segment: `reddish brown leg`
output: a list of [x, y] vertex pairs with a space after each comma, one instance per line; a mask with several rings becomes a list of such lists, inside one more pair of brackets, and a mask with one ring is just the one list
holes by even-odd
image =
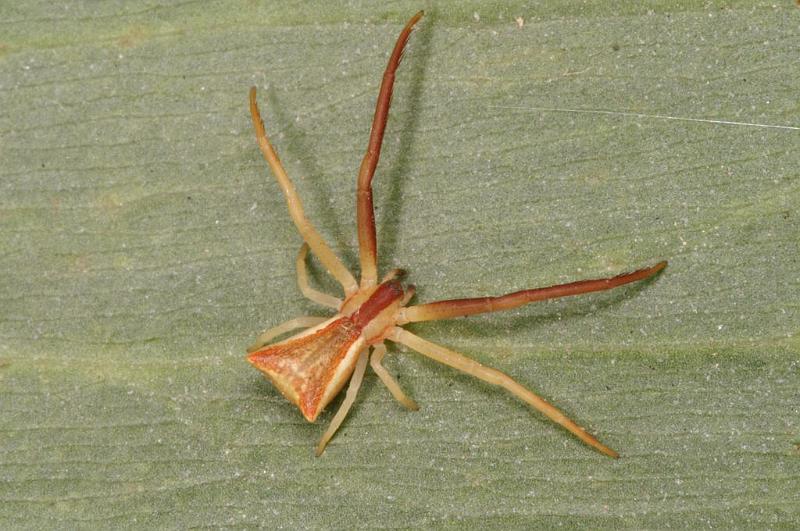
[[399, 35], [385, 71], [381, 85], [366, 153], [360, 166], [357, 184], [357, 222], [360, 254], [361, 288], [374, 286], [377, 282], [377, 250], [372, 191], [371, 184], [379, 158], [391, 100], [395, 76], [404, 49], [413, 27], [424, 14], [421, 10], [409, 20]]
[[397, 324], [424, 321], [447, 319], [462, 316], [512, 309], [532, 302], [610, 289], [622, 285], [651, 277], [666, 267], [667, 262], [663, 261], [651, 267], [642, 269], [610, 278], [579, 281], [571, 283], [542, 288], [519, 291], [501, 296], [446, 300], [403, 308], [398, 313]]

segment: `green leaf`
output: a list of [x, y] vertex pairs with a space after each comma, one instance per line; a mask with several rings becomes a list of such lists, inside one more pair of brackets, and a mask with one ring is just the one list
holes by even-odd
[[[799, 304], [800, 107], [797, 102], [799, 9], [792, 3], [662, 1], [651, 3], [463, 3], [429, 8], [401, 65], [375, 191], [381, 268], [407, 267], [420, 301], [493, 294], [622, 272], [668, 259], [670, 266], [657, 279], [609, 292], [545, 303], [491, 315], [411, 326], [412, 331], [503, 370], [545, 396], [623, 455], [618, 461], [602, 457], [506, 393], [401, 349], [391, 350], [385, 364], [423, 408], [414, 414], [401, 409], [370, 371], [349, 417], [321, 459], [312, 450], [333, 412], [313, 426], [244, 360], [244, 349], [259, 331], [296, 316], [322, 313], [295, 286], [294, 257], [301, 240], [287, 215], [283, 197], [257, 150], [247, 111], [247, 88], [256, 84], [268, 131], [304, 201], [308, 215], [350, 268], [357, 268], [353, 191], [383, 67], [400, 27], [421, 5], [401, 0], [387, 7], [319, 2], [280, 7], [257, 3], [4, 3], [0, 11], [0, 527], [409, 527], [792, 527], [800, 518]], [[316, 263], [313, 281], [331, 293], [337, 288]]]

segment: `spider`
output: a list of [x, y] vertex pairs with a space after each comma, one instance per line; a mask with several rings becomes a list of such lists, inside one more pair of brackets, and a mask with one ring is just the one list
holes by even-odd
[[[257, 104], [255, 86], [249, 92], [250, 111], [260, 149], [283, 191], [291, 218], [304, 241], [296, 257], [297, 279], [300, 291], [310, 300], [337, 311], [332, 317], [297, 317], [262, 333], [248, 350], [248, 361], [263, 373], [287, 399], [296, 405], [309, 422], [313, 422], [349, 380], [346, 396], [316, 448], [316, 456], [320, 455], [345, 418], [357, 395], [368, 363], [396, 400], [410, 411], [419, 407], [403, 390], [381, 363], [387, 351], [385, 341], [402, 344], [425, 356], [504, 389], [530, 405], [589, 445], [606, 455], [617, 458], [619, 454], [599, 441], [554, 406], [504, 373], [481, 364], [459, 353], [421, 338], [403, 328], [403, 324], [444, 319], [511, 309], [536, 301], [604, 290], [651, 277], [666, 267], [666, 262], [609, 278], [585, 280], [542, 288], [523, 290], [501, 296], [446, 300], [408, 306], [415, 293], [414, 285], [403, 285], [404, 270], [394, 269], [379, 280], [377, 265], [377, 247], [371, 183], [379, 158], [396, 74], [404, 49], [414, 26], [424, 14], [420, 11], [408, 21], [397, 39], [382, 80], [366, 153], [360, 166], [357, 181], [357, 226], [361, 277], [358, 282], [306, 217], [299, 197], [266, 134]], [[305, 260], [310, 249], [342, 287], [345, 295], [341, 299], [314, 289], [309, 284]], [[269, 344], [274, 338], [301, 328], [306, 329], [284, 340]]]

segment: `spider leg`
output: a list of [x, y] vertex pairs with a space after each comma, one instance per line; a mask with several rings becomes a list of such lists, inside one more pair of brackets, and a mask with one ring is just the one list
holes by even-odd
[[[416, 291], [416, 287], [412, 284], [408, 284], [405, 288], [405, 293], [401, 301], [401, 307], [404, 307], [414, 296]], [[401, 308], [401, 310], [405, 308]]]
[[300, 328], [309, 328], [321, 324], [330, 318], [327, 317], [302, 316], [292, 319], [265, 331], [259, 335], [254, 344], [247, 348], [248, 353], [254, 352], [260, 349], [267, 344], [273, 339], [289, 331]]
[[312, 301], [324, 306], [337, 309], [342, 305], [342, 300], [314, 289], [310, 286], [307, 273], [306, 260], [307, 253], [309, 248], [308, 244], [304, 242], [300, 248], [296, 259], [297, 281], [299, 289], [304, 296]]
[[417, 403], [403, 392], [398, 383], [388, 372], [381, 362], [387, 351], [384, 343], [382, 342], [373, 346], [373, 351], [370, 360], [370, 365], [375, 373], [378, 375], [382, 382], [388, 389], [396, 400], [409, 410], [415, 411], [419, 409]]
[[361, 288], [367, 288], [377, 284], [377, 247], [372, 192], [371, 184], [379, 158], [390, 105], [395, 77], [404, 49], [414, 26], [423, 15], [421, 10], [409, 20], [401, 32], [390, 57], [383, 77], [378, 97], [366, 153], [360, 166], [357, 183], [357, 221], [360, 257], [361, 279]]
[[543, 288], [524, 290], [496, 297], [485, 297], [447, 300], [401, 308], [398, 313], [397, 324], [403, 324], [411, 322], [438, 320], [483, 313], [512, 309], [532, 302], [610, 289], [622, 285], [651, 277], [664, 269], [668, 265], [665, 260], [651, 267], [609, 278], [580, 281]]
[[360, 353], [344, 399], [326, 431], [323, 435], [318, 444], [315, 452], [316, 456], [320, 456], [323, 452], [328, 443], [340, 426], [354, 402], [363, 379], [367, 363], [368, 355], [368, 349], [366, 348]]
[[381, 283], [386, 282], [390, 280], [397, 279], [401, 279], [407, 275], [407, 271], [399, 268], [395, 268], [390, 271], [382, 278]]
[[330, 248], [319, 233], [305, 216], [301, 201], [278, 156], [267, 136], [258, 108], [256, 98], [256, 87], [251, 87], [249, 95], [251, 116], [259, 146], [265, 159], [269, 165], [283, 192], [286, 199], [289, 212], [294, 223], [304, 240], [318, 257], [324, 266], [342, 285], [346, 294], [351, 295], [359, 289], [356, 280]]
[[502, 387], [512, 394], [535, 408], [556, 423], [568, 430], [582, 441], [608, 456], [618, 458], [619, 454], [601, 443], [558, 409], [540, 397], [517, 382], [508, 375], [497, 370], [483, 365], [459, 353], [423, 339], [399, 327], [395, 327], [388, 339], [403, 344], [420, 353], [438, 362], [449, 366], [487, 382]]

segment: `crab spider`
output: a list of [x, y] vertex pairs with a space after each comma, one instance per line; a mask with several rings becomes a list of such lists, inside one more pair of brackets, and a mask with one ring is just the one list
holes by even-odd
[[[603, 444], [551, 404], [504, 373], [484, 365], [452, 350], [428, 341], [404, 329], [401, 325], [512, 309], [532, 302], [604, 290], [651, 277], [665, 268], [666, 262], [609, 278], [580, 281], [543, 288], [524, 290], [500, 296], [447, 300], [409, 306], [415, 287], [401, 283], [404, 272], [395, 269], [378, 281], [377, 248], [371, 183], [379, 158], [396, 72], [411, 31], [424, 13], [418, 12], [403, 28], [392, 51], [381, 84], [367, 149], [359, 170], [357, 181], [357, 224], [359, 247], [360, 281], [347, 269], [305, 215], [301, 201], [266, 133], [257, 104], [255, 86], [250, 89], [250, 111], [259, 146], [284, 194], [290, 215], [304, 241], [296, 258], [297, 280], [301, 292], [312, 301], [337, 311], [332, 317], [298, 317], [264, 332], [249, 349], [248, 361], [265, 374], [285, 397], [297, 406], [308, 421], [313, 422], [349, 380], [346, 396], [316, 448], [316, 454], [320, 455], [346, 416], [356, 397], [368, 363], [394, 397], [408, 410], [419, 409], [382, 365], [387, 340], [404, 345], [421, 354], [472, 376], [503, 388], [602, 453], [617, 458], [618, 453]], [[339, 298], [317, 291], [309, 285], [305, 263], [309, 249], [342, 286], [345, 297]], [[270, 344], [278, 336], [300, 328], [306, 329], [286, 339]]]

